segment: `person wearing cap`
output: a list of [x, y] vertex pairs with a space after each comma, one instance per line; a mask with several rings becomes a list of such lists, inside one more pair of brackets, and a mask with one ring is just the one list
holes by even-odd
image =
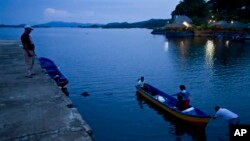
[[23, 47], [24, 51], [24, 55], [26, 67], [26, 77], [31, 78], [34, 73], [33, 72], [33, 68], [35, 56], [35, 46], [30, 36], [30, 34], [33, 29], [30, 25], [26, 25], [24, 28], [24, 31], [22, 35], [21, 36], [21, 40]]
[[214, 119], [218, 118], [216, 117], [221, 117], [227, 121], [229, 125], [238, 125], [240, 121], [239, 118], [239, 116], [233, 112], [225, 108], [221, 108], [220, 106], [215, 106], [215, 108], [214, 108], [216, 112], [214, 116], [211, 117]]

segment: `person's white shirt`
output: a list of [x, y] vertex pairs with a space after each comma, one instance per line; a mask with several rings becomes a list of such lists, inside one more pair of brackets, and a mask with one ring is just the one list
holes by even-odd
[[140, 84], [140, 87], [144, 87], [144, 81], [139, 80], [138, 83], [139, 86]]
[[226, 120], [235, 119], [233, 118], [238, 118], [238, 115], [232, 112], [225, 108], [221, 108], [215, 113], [215, 117], [221, 117]]

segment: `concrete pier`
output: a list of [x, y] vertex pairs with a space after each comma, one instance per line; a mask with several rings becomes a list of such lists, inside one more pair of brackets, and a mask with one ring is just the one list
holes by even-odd
[[0, 141], [66, 141], [92, 141], [92, 131], [86, 122], [82, 118], [76, 108], [68, 106], [68, 105], [72, 104], [70, 99], [65, 96], [57, 86], [53, 80], [51, 80], [47, 74], [43, 72], [37, 60], [36, 60], [34, 69], [36, 74], [31, 78], [25, 78], [25, 68], [23, 50], [18, 41], [6, 41], [0, 40]]

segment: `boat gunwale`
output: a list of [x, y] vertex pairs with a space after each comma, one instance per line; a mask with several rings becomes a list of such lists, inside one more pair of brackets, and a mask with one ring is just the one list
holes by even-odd
[[[44, 57], [40, 57], [38, 58], [41, 68], [43, 69], [47, 72], [50, 77], [50, 78], [55, 79], [53, 78], [57, 75], [59, 75], [60, 79], [59, 83], [58, 81], [57, 84], [58, 86], [63, 85], [65, 85], [69, 83], [69, 81], [65, 75], [63, 75], [63, 74], [58, 67], [51, 59]], [[48, 64], [50, 65], [47, 65]]]

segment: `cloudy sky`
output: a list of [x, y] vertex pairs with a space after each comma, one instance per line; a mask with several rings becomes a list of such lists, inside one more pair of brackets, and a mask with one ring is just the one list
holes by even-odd
[[180, 0], [0, 0], [0, 24], [34, 24], [43, 23], [51, 21], [64, 21], [69, 22], [92, 23], [99, 23], [122, 22], [134, 22], [146, 20], [153, 18], [162, 18], [166, 19], [171, 17], [171, 13]]

